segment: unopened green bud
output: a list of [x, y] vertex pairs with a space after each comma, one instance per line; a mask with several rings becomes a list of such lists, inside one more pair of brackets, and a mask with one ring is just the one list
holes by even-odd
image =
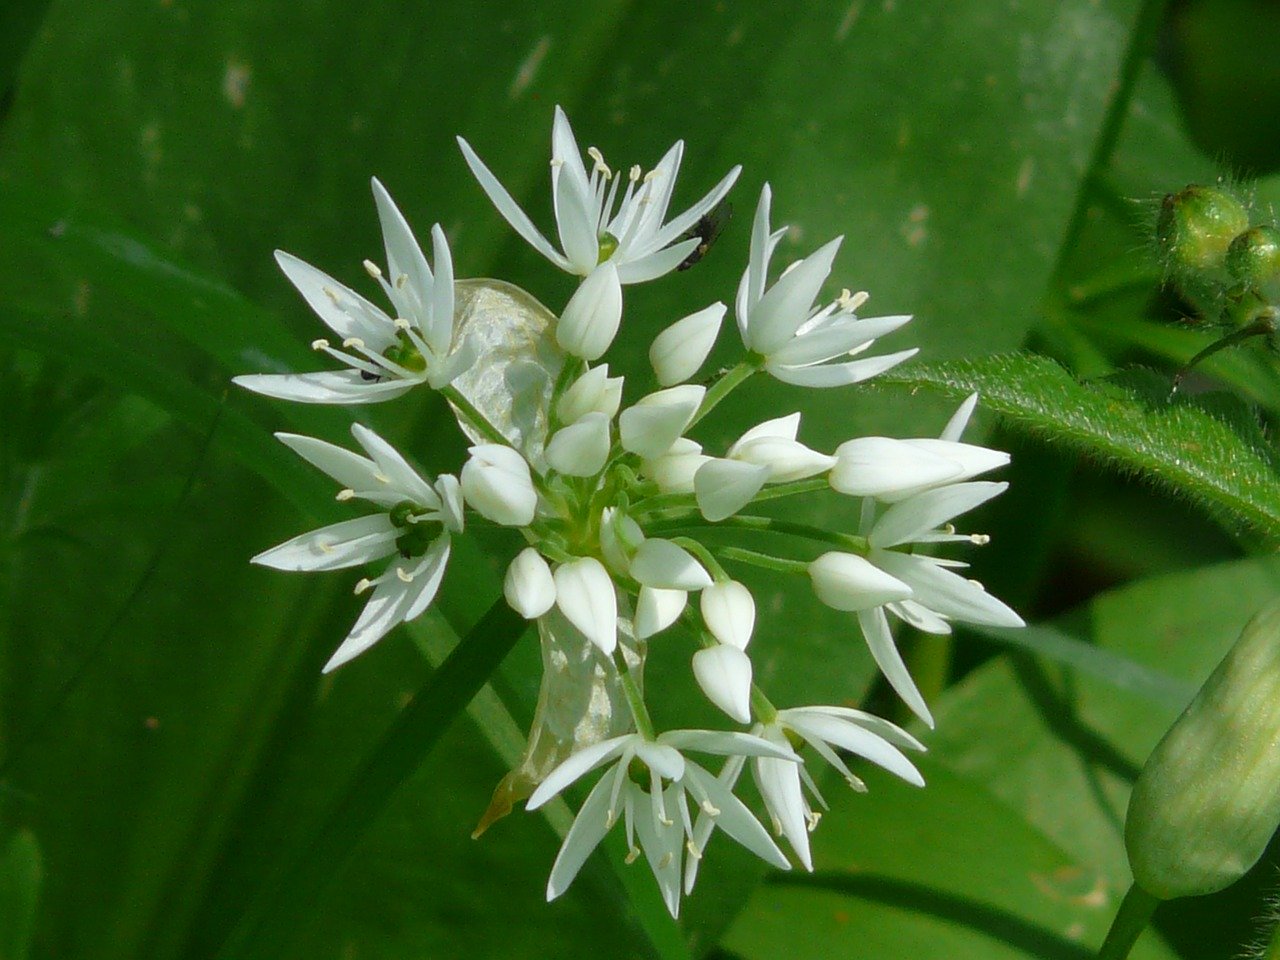
[[1161, 899], [1209, 894], [1229, 886], [1257, 862], [1280, 823], [1280, 602], [1274, 602], [1252, 619], [1235, 644], [1151, 754], [1136, 783], [1129, 804], [1124, 837], [1135, 883]]
[[1255, 226], [1243, 232], [1232, 241], [1227, 252], [1227, 267], [1233, 278], [1242, 283], [1271, 295], [1280, 285], [1280, 231], [1270, 226]]
[[1166, 195], [1162, 203], [1157, 226], [1157, 240], [1167, 257], [1170, 271], [1176, 275], [1182, 271], [1217, 273], [1223, 269], [1228, 248], [1232, 240], [1248, 228], [1248, 215], [1243, 205], [1232, 195], [1220, 189], [1191, 185], [1177, 193]]

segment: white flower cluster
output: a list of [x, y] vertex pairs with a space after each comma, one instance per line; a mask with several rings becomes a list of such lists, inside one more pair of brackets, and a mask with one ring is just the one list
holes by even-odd
[[[526, 762], [507, 785], [507, 802], [523, 798], [535, 809], [602, 765], [611, 765], [586, 796], [552, 869], [547, 897], [562, 894], [606, 833], [622, 819], [633, 858], [644, 854], [674, 916], [715, 827], [781, 870], [790, 864], [773, 837], [733, 792], [748, 758], [770, 822], [805, 868], [812, 869], [808, 836], [823, 802], [809, 764], [796, 751], [805, 746], [858, 788], [843, 753], [866, 759], [916, 785], [924, 781], [903, 752], [924, 747], [899, 727], [858, 710], [834, 706], [776, 707], [754, 682], [750, 646], [757, 618], [752, 593], [728, 571], [741, 564], [808, 579], [822, 604], [855, 614], [872, 655], [895, 691], [926, 724], [933, 721], [895, 646], [888, 614], [929, 633], [947, 633], [952, 621], [1009, 626], [1023, 621], [958, 570], [966, 564], [932, 555], [938, 544], [984, 544], [985, 536], [957, 534], [950, 521], [999, 494], [1007, 484], [973, 479], [1008, 463], [1007, 454], [960, 441], [977, 397], [966, 400], [938, 439], [855, 438], [824, 454], [801, 443], [799, 412], [760, 423], [716, 457], [687, 434], [728, 395], [758, 371], [803, 388], [856, 384], [890, 368], [916, 351], [865, 356], [875, 340], [907, 323], [909, 316], [858, 317], [867, 295], [844, 291], [831, 303], [818, 303], [841, 240], [833, 240], [770, 279], [770, 261], [786, 229], [770, 228], [770, 187], [761, 192], [734, 311], [745, 354], [737, 365], [692, 384], [718, 337], [727, 307], [714, 302], [677, 321], [656, 337], [649, 354], [658, 388], [624, 405], [624, 381], [601, 362], [621, 325], [624, 285], [656, 278], [696, 261], [715, 234], [715, 210], [738, 176], [737, 167], [689, 210], [667, 219], [684, 144], [677, 142], [650, 173], [633, 166], [624, 186], [594, 147], [585, 164], [563, 112], [556, 108], [552, 142], [552, 185], [559, 249], [543, 235], [464, 140], [461, 150], [480, 184], [515, 230], [554, 264], [583, 279], [557, 318], [518, 288], [495, 281], [454, 281], [450, 248], [438, 224], [431, 229], [434, 270], [384, 188], [373, 181], [388, 269], [364, 262], [391, 304], [390, 313], [290, 254], [277, 254], [280, 266], [335, 337], [313, 343], [346, 369], [316, 373], [238, 376], [239, 384], [268, 396], [307, 402], [350, 404], [388, 401], [423, 383], [446, 396], [472, 446], [459, 475], [428, 480], [373, 430], [352, 427], [363, 454], [312, 438], [282, 434], [279, 439], [340, 484], [339, 500], [363, 500], [373, 512], [304, 534], [253, 558], [283, 570], [320, 571], [390, 561], [355, 590], [372, 590], [369, 603], [324, 669], [343, 664], [428, 607], [442, 582], [452, 539], [470, 521], [518, 529], [526, 545], [507, 566], [503, 594], [515, 612], [538, 623], [547, 670]], [[690, 669], [706, 696], [744, 731], [656, 731], [645, 703], [642, 671], [648, 642], [679, 623], [694, 643]], [[861, 499], [861, 527], [839, 533], [743, 512], [750, 504], [826, 489]], [[733, 545], [710, 547], [689, 534], [713, 525], [750, 537], [761, 531], [789, 534], [799, 556], [779, 556]], [[717, 775], [685, 756], [688, 750], [727, 758]]]

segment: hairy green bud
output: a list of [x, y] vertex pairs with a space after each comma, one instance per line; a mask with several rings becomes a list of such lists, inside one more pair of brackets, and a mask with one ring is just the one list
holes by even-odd
[[1280, 231], [1271, 226], [1255, 226], [1238, 235], [1229, 246], [1226, 259], [1227, 268], [1235, 280], [1272, 298], [1280, 291]]
[[1178, 193], [1166, 195], [1162, 203], [1157, 226], [1157, 239], [1168, 260], [1168, 267], [1175, 276], [1184, 271], [1204, 273], [1222, 273], [1228, 248], [1234, 239], [1248, 228], [1248, 215], [1243, 205], [1229, 193], [1217, 188], [1189, 185]]
[[1229, 886], [1257, 862], [1280, 823], [1280, 602], [1273, 602], [1249, 622], [1240, 637], [1152, 753], [1135, 784], [1127, 814], [1125, 842], [1135, 883], [1160, 899], [1209, 894]]

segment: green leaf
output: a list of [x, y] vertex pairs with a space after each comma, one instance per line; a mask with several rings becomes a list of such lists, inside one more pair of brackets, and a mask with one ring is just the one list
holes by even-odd
[[1051, 359], [1029, 355], [1001, 355], [980, 360], [913, 365], [878, 378], [877, 388], [926, 388], [957, 399], [977, 390], [985, 407], [1004, 416], [1013, 425], [1046, 440], [1094, 458], [1121, 472], [1136, 474], [1203, 505], [1230, 526], [1255, 529], [1271, 539], [1280, 539], [1280, 481], [1273, 455], [1252, 415], [1229, 401], [1210, 406], [1210, 401], [1162, 392], [1163, 378], [1134, 373], [1124, 382], [1082, 384]]
[[13, 834], [0, 850], [0, 960], [24, 960], [29, 956], [35, 923], [37, 906], [43, 879], [43, 864], [39, 845], [33, 833], [27, 829]]

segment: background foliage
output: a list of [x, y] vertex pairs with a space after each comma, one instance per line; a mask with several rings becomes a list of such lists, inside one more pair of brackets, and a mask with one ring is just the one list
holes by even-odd
[[[1266, 174], [1280, 159], [1269, 108], [1280, 92], [1267, 38], [1280, 23], [1261, 2], [1155, 4], [1126, 0], [741, 3], [269, 2], [13, 0], [0, 9], [0, 865], [0, 958], [557, 956], [679, 957], [1089, 957], [1129, 880], [1119, 838], [1127, 789], [1150, 748], [1254, 610], [1275, 593], [1280, 565], [1256, 556], [1280, 530], [1280, 494], [1266, 428], [1280, 406], [1274, 358], [1249, 349], [1218, 355], [1188, 400], [1166, 403], [1167, 373], [1212, 335], [1182, 323], [1144, 246], [1159, 194], [1230, 170]], [[618, 351], [633, 390], [646, 384], [646, 344], [692, 300], [728, 299], [746, 256], [748, 211], [766, 179], [796, 255], [836, 232], [847, 235], [836, 272], [883, 311], [917, 314], [895, 345], [921, 345], [924, 360], [878, 388], [805, 398], [806, 441], [825, 449], [858, 432], [934, 435], [958, 391], [979, 384], [1005, 421], [992, 442], [1013, 447], [1012, 489], [977, 525], [994, 535], [977, 575], [1038, 625], [1018, 635], [906, 641], [939, 715], [920, 793], [871, 774], [869, 797], [840, 792], [816, 840], [817, 874], [767, 876], [719, 845], [678, 928], [667, 921], [645, 879], [599, 855], [570, 895], [548, 906], [541, 895], [565, 815], [509, 817], [476, 842], [467, 835], [518, 746], [537, 686], [537, 650], [528, 636], [428, 758], [402, 751], [403, 788], [348, 822], [325, 819], [414, 692], [499, 593], [496, 562], [475, 546], [456, 556], [438, 611], [328, 679], [317, 672], [358, 608], [345, 577], [288, 578], [245, 562], [329, 508], [329, 489], [269, 438], [282, 425], [340, 440], [345, 411], [287, 408], [227, 388], [231, 373], [306, 365], [315, 323], [271, 261], [279, 246], [351, 281], [379, 240], [367, 179], [379, 175], [421, 232], [436, 219], [448, 229], [460, 275], [509, 278], [557, 307], [570, 287], [509, 232], [470, 178], [452, 140], [464, 134], [539, 222], [550, 222], [545, 160], [554, 103], [614, 162], [652, 162], [675, 137], [686, 138], [685, 199], [741, 161], [736, 218], [699, 268], [633, 291]], [[780, 700], [892, 704], [846, 619], [763, 582], [757, 668]], [[1248, 937], [1271, 859], [1248, 882], [1209, 901], [1166, 906], [1136, 956], [1223, 957]], [[423, 400], [358, 412], [434, 469], [456, 469], [462, 446], [441, 406]], [[717, 441], [796, 400], [774, 384], [758, 384], [706, 426]], [[682, 649], [672, 643], [652, 667], [697, 704]], [[330, 844], [304, 892], [280, 881], [320, 836]], [[1256, 185], [1255, 213], [1266, 217], [1280, 180]], [[673, 697], [672, 720], [716, 722]], [[812, 520], [852, 524], [833, 497]], [[990, 360], [1023, 346], [1043, 355]]]

